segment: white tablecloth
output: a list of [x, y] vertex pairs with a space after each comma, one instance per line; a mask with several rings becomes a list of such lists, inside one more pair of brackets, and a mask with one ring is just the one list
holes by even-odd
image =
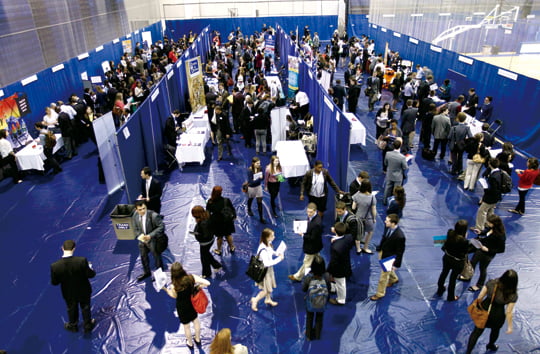
[[284, 177], [288, 178], [291, 177], [303, 176], [310, 168], [308, 159], [305, 152], [304, 147], [301, 141], [296, 140], [294, 141], [281, 141], [277, 142], [276, 147], [277, 155], [280, 161], [282, 168]]
[[207, 139], [205, 134], [182, 134], [178, 142], [176, 151], [175, 155], [179, 165], [190, 162], [198, 162], [202, 165], [205, 159], [205, 154], [204, 152]]
[[467, 114], [466, 122], [469, 127], [471, 132], [473, 136], [478, 133], [480, 133], [482, 132], [482, 128], [483, 122], [481, 122], [471, 116]]
[[353, 113], [348, 112], [344, 114], [347, 120], [351, 123], [350, 140], [349, 144], [361, 144], [366, 147], [366, 129], [364, 125], [359, 121]]
[[[198, 128], [206, 128], [210, 131], [210, 124], [208, 119], [208, 115], [206, 106], [197, 111], [197, 112], [192, 113], [188, 119], [189, 119], [193, 118], [193, 127]], [[190, 128], [189, 126], [188, 129]]]
[[[16, 158], [19, 170], [37, 170], [44, 171], [44, 161], [47, 159], [43, 151], [43, 147], [36, 142], [32, 142], [16, 153]], [[53, 149], [53, 153], [55, 153], [64, 145], [63, 140], [61, 134], [55, 134], [57, 141], [57, 143]]]

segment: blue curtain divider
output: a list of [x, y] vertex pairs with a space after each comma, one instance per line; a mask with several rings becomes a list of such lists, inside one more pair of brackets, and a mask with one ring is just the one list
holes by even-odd
[[[349, 147], [350, 125], [328, 94], [316, 79], [316, 75], [311, 67], [301, 59], [299, 67], [299, 88], [308, 95], [310, 102], [310, 112], [314, 118], [314, 131], [317, 135], [318, 140], [317, 145], [317, 159], [321, 160], [330, 173], [333, 177], [340, 188], [345, 189], [347, 182], [347, 169], [349, 157]], [[288, 59], [288, 55], [298, 56], [295, 44], [285, 36], [284, 30], [280, 26], [276, 26], [278, 30], [276, 44], [281, 56]]]
[[188, 34], [190, 30], [196, 33], [202, 32], [207, 25], [220, 33], [222, 42], [227, 42], [227, 35], [239, 26], [244, 35], [251, 35], [256, 31], [260, 32], [264, 24], [274, 26], [278, 22], [289, 34], [289, 31], [295, 31], [298, 27], [299, 37], [303, 35], [304, 26], [309, 26], [311, 32], [318, 32], [321, 39], [330, 39], [333, 32], [336, 28], [338, 21], [337, 16], [284, 16], [282, 17], [251, 17], [245, 18], [241, 17], [229, 18], [216, 18], [204, 19], [182, 20], [167, 20], [165, 34], [170, 38], [177, 40], [185, 34]]
[[[376, 52], [382, 52], [387, 41], [391, 50], [398, 50], [402, 58], [409, 60], [432, 69], [437, 82], [441, 83], [447, 76], [449, 69], [459, 73], [463, 83], [459, 84], [461, 91], [466, 82], [475, 88], [481, 103], [485, 96], [492, 96], [494, 109], [492, 120], [499, 119], [504, 123], [498, 133], [502, 139], [510, 142], [527, 155], [532, 156], [540, 156], [540, 141], [537, 137], [540, 130], [540, 122], [532, 118], [535, 113], [540, 111], [540, 86], [539, 81], [462, 55], [458, 53], [444, 49], [439, 52], [431, 44], [412, 38], [417, 44], [411, 42], [411, 37], [403, 34], [396, 36], [394, 31], [376, 25], [371, 24], [367, 34], [376, 41]], [[465, 93], [455, 90], [453, 96]], [[467, 60], [472, 60], [472, 64], [466, 63]]]
[[142, 168], [147, 165], [146, 154], [142, 130], [143, 128], [139, 121], [141, 112], [137, 110], [132, 116], [123, 126], [119, 128], [116, 134], [118, 145], [118, 154], [120, 158], [123, 177], [125, 182], [126, 196], [129, 204], [134, 202], [140, 193], [141, 183], [140, 172]]

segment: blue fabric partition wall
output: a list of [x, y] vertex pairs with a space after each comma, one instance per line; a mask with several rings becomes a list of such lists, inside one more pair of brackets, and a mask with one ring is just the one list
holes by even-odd
[[330, 39], [333, 32], [338, 24], [337, 16], [284, 16], [282, 17], [268, 17], [242, 18], [238, 17], [232, 18], [218, 18], [204, 19], [182, 20], [167, 20], [165, 34], [171, 38], [176, 40], [191, 31], [195, 33], [199, 33], [208, 25], [213, 29], [220, 33], [222, 42], [226, 42], [229, 32], [239, 27], [244, 34], [251, 34], [256, 31], [260, 32], [264, 24], [271, 26], [278, 22], [285, 30], [286, 34], [297, 29], [301, 38], [303, 31], [305, 25], [309, 26], [311, 32], [318, 32], [321, 39]]
[[[177, 63], [171, 67], [169, 71], [155, 86], [149, 96], [139, 107], [126, 123], [117, 131], [119, 155], [122, 162], [122, 167], [128, 201], [133, 202], [140, 193], [140, 171], [144, 166], [148, 166], [155, 171], [159, 169], [159, 165], [163, 162], [163, 132], [166, 120], [175, 108], [185, 112], [185, 97], [188, 93], [188, 89], [186, 72], [183, 64], [187, 58], [191, 58], [199, 56], [204, 59], [206, 52], [209, 48], [208, 29], [206, 28], [195, 43], [181, 55]], [[127, 138], [125, 130], [130, 131]]]
[[140, 193], [141, 183], [140, 172], [142, 168], [147, 165], [146, 155], [144, 147], [144, 143], [142, 131], [142, 126], [139, 121], [140, 111], [136, 111], [132, 116], [116, 133], [118, 145], [118, 154], [120, 157], [123, 176], [125, 183], [126, 196], [129, 204], [134, 202]]
[[[307, 94], [310, 100], [310, 112], [314, 118], [314, 132], [317, 133], [318, 140], [317, 145], [317, 159], [321, 160], [342, 190], [346, 189], [347, 177], [347, 168], [349, 157], [349, 147], [350, 123], [344, 117], [342, 113], [322, 87], [318, 82], [312, 67], [301, 60], [299, 67], [299, 88]], [[297, 55], [295, 46], [285, 34], [280, 26], [275, 26], [278, 30], [276, 44], [282, 57], [288, 57], [288, 55]]]
[[[503, 140], [511, 142], [519, 149], [529, 155], [540, 156], [540, 139], [536, 139], [540, 131], [540, 121], [532, 118], [540, 111], [540, 86], [539, 81], [462, 55], [430, 44], [376, 25], [371, 23], [368, 35], [376, 41], [376, 52], [383, 52], [386, 41], [390, 49], [399, 51], [402, 58], [410, 60], [423, 66], [427, 66], [433, 70], [436, 82], [441, 83], [449, 75], [461, 90], [468, 84], [475, 88], [481, 103], [485, 96], [492, 96], [494, 109], [492, 120], [499, 119], [504, 123], [498, 133]], [[452, 91], [454, 96], [465, 93], [456, 89]], [[448, 70], [452, 70], [454, 73], [448, 74]]]

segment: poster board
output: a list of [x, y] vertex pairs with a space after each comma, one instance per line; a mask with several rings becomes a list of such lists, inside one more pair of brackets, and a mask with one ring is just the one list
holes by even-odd
[[204, 84], [203, 74], [202, 69], [201, 60], [200, 56], [185, 61], [189, 93], [190, 104], [193, 112], [195, 112], [206, 105], [205, 99]]

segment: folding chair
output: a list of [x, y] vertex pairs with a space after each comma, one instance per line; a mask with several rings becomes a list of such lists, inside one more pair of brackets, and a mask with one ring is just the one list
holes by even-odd
[[[165, 159], [168, 166], [169, 171], [176, 162], [178, 165], [178, 162], [175, 155], [176, 151], [176, 147], [173, 146], [168, 144], [165, 144], [164, 147], [165, 155], [166, 153]], [[166, 161], [170, 159], [170, 161], [168, 162]]]
[[489, 126], [488, 131], [493, 137], [499, 129], [500, 129], [502, 125], [502, 121], [498, 119], [497, 119]]

